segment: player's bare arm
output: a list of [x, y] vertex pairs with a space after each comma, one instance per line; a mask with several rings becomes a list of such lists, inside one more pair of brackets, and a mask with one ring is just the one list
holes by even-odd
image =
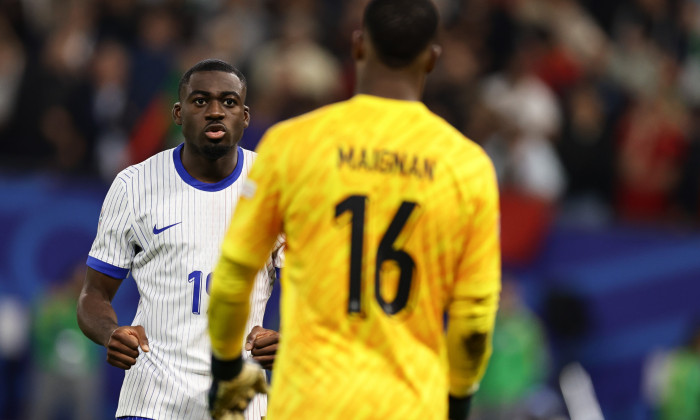
[[95, 342], [107, 348], [107, 360], [112, 366], [127, 370], [134, 365], [139, 354], [139, 345], [143, 351], [148, 351], [148, 340], [144, 329], [140, 326], [119, 326], [116, 314], [112, 306], [111, 302], [122, 281], [113, 278], [88, 267], [83, 287], [78, 301], [77, 312], [78, 324], [85, 335]]
[[264, 328], [260, 326], [254, 326], [246, 339], [245, 350], [250, 351], [253, 359], [261, 365], [264, 369], [272, 370], [273, 368], [279, 341], [279, 333], [276, 331]]

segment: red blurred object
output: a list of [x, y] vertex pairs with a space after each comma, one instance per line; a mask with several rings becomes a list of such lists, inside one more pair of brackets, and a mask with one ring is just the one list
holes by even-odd
[[561, 48], [551, 48], [541, 59], [537, 66], [536, 71], [537, 75], [556, 92], [560, 94], [573, 85], [581, 78], [582, 71], [575, 61]]
[[136, 125], [130, 137], [129, 150], [130, 164], [138, 163], [161, 151], [162, 151], [165, 138], [172, 122], [167, 111], [169, 106], [162, 94], [156, 96], [151, 102]]
[[676, 190], [681, 168], [687, 152], [688, 142], [683, 127], [682, 117], [669, 111], [670, 103], [661, 99], [641, 100], [631, 106], [630, 110], [620, 121], [617, 133], [617, 164], [618, 170], [616, 186], [616, 210], [623, 220], [636, 222], [645, 221], [663, 220], [671, 214], [673, 207], [673, 195]]
[[508, 264], [519, 265], [531, 263], [537, 256], [540, 251], [548, 233], [554, 216], [554, 205], [546, 200], [519, 192], [511, 190], [501, 191], [500, 203], [501, 211], [501, 247], [503, 263]]

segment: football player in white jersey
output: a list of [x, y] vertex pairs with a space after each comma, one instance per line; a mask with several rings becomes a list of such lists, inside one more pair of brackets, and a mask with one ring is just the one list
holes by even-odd
[[[207, 314], [211, 273], [218, 259], [221, 243], [255, 154], [238, 146], [244, 130], [248, 126], [250, 115], [245, 103], [246, 81], [242, 73], [227, 63], [217, 60], [204, 60], [187, 71], [180, 80], [179, 99], [172, 110], [175, 123], [182, 126], [184, 144], [157, 154], [141, 163], [129, 167], [118, 174], [106, 196], [100, 216], [97, 233], [87, 261], [88, 269], [77, 310], [79, 324], [86, 336], [107, 348], [107, 362], [126, 371], [115, 417], [131, 419], [209, 419], [206, 395], [211, 384], [210, 369], [211, 353], [207, 327]], [[274, 280], [273, 260], [257, 276], [247, 328], [249, 332], [246, 349], [265, 367], [270, 368], [276, 351], [278, 333], [260, 327]], [[132, 325], [121, 325], [110, 302], [130, 271], [141, 296]], [[259, 395], [250, 405], [245, 418], [258, 420], [266, 414], [266, 395]]]

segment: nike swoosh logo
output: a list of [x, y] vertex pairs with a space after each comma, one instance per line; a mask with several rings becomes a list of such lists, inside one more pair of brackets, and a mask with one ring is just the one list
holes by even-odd
[[153, 234], [159, 234], [168, 229], [181, 223], [182, 222], [178, 222], [165, 227], [158, 229], [155, 224], [153, 228]]

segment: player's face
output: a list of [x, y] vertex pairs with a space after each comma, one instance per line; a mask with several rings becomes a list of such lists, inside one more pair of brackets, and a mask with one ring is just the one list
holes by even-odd
[[250, 117], [248, 107], [244, 105], [246, 91], [238, 77], [234, 74], [218, 71], [205, 71], [192, 74], [189, 84], [185, 86], [181, 102], [174, 105], [173, 112], [175, 123], [182, 126], [183, 135], [188, 146], [196, 153], [200, 154], [209, 159], [215, 160], [234, 151], [243, 134], [244, 129], [248, 126]]

